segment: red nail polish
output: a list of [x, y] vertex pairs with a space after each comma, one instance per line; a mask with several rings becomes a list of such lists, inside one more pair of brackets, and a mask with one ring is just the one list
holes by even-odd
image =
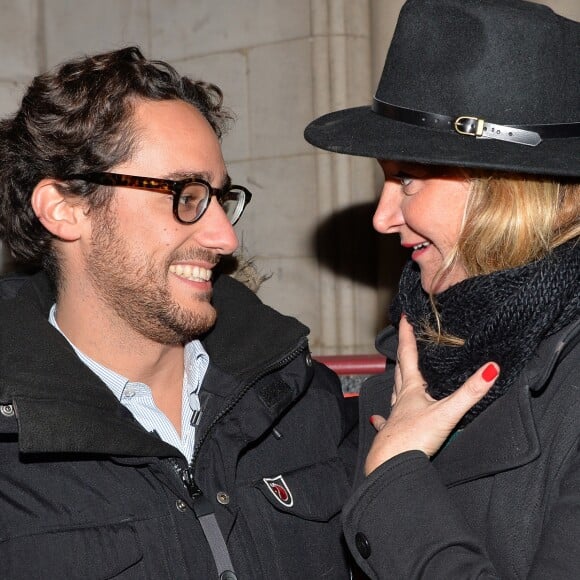
[[370, 416], [369, 419], [370, 424], [374, 427], [374, 416]]
[[482, 374], [483, 379], [488, 382], [490, 382], [495, 379], [498, 375], [499, 373], [496, 367], [492, 364], [488, 364], [484, 370]]

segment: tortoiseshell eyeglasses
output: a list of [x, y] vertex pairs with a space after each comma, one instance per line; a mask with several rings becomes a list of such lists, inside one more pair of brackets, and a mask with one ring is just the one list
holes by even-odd
[[238, 221], [252, 196], [251, 192], [243, 186], [235, 185], [229, 185], [221, 189], [212, 187], [208, 182], [200, 178], [191, 178], [175, 181], [171, 180], [103, 172], [95, 172], [91, 173], [67, 175], [66, 180], [79, 180], [99, 185], [116, 186], [154, 191], [168, 194], [173, 196], [173, 214], [178, 221], [185, 224], [193, 224], [201, 218], [209, 206], [212, 195], [216, 198], [232, 225]]

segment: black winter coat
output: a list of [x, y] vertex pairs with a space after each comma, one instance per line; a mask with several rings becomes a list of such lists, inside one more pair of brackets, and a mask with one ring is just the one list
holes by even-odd
[[[578, 580], [580, 572], [580, 320], [546, 340], [507, 393], [476, 418], [430, 461], [423, 453], [416, 451], [401, 454], [386, 462], [365, 479], [359, 475], [359, 486], [344, 510], [344, 528], [347, 541], [359, 564], [371, 578], [385, 580], [442, 580], [495, 579]], [[362, 474], [363, 462], [375, 434], [367, 418], [375, 412], [388, 417], [394, 369], [389, 363], [387, 374], [371, 378], [363, 387], [360, 404], [362, 437], [358, 472]], [[392, 361], [396, 355], [396, 336], [392, 328], [381, 337], [381, 349]]]
[[[193, 499], [177, 473], [188, 464], [179, 451], [143, 429], [92, 372], [81, 363], [65, 339], [46, 321], [53, 298], [42, 273], [27, 280], [0, 281], [0, 426], [0, 577], [6, 580], [106, 579], [201, 580], [217, 578], [215, 563], [192, 507]], [[218, 311], [218, 323], [203, 341], [211, 362], [202, 387], [204, 409], [191, 468], [195, 482], [214, 509], [239, 579], [341, 579], [350, 577], [341, 541], [340, 510], [349, 490], [345, 437], [350, 429], [338, 380], [327, 368], [312, 361], [308, 351], [306, 326], [263, 305], [251, 291], [224, 275], [215, 284], [214, 303]], [[282, 476], [284, 483], [277, 496], [264, 479]]]

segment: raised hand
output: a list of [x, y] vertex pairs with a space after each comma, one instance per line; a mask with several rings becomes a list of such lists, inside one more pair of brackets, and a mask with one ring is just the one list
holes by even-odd
[[499, 374], [499, 366], [492, 362], [486, 364], [477, 371], [453, 394], [441, 400], [435, 400], [426, 391], [426, 383], [419, 370], [416, 342], [412, 327], [403, 316], [399, 329], [399, 344], [395, 374], [395, 384], [391, 401], [392, 408], [389, 418], [385, 419], [379, 415], [373, 415], [370, 419], [377, 432], [365, 464], [365, 471], [368, 475], [388, 459], [406, 451], [419, 450], [430, 456], [436, 453], [465, 413], [489, 391]]

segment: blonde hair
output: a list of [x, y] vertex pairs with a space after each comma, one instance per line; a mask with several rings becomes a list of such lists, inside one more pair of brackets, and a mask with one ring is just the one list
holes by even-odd
[[[580, 183], [559, 181], [546, 177], [479, 171], [468, 171], [465, 176], [471, 183], [462, 226], [458, 241], [437, 276], [439, 280], [444, 278], [456, 264], [460, 263], [469, 277], [487, 274], [524, 265], [544, 257], [561, 244], [578, 237], [580, 230], [579, 208], [580, 204]], [[435, 314], [437, 329], [425, 327], [422, 334], [426, 340], [453, 345], [462, 345], [464, 341], [441, 331], [439, 315], [436, 306], [436, 296], [431, 295], [430, 299]]]
[[564, 183], [544, 178], [515, 175], [488, 174], [472, 177], [463, 226], [457, 244], [456, 255], [470, 277], [524, 265], [545, 256], [556, 247], [580, 234], [579, 208], [580, 204], [580, 184]]

